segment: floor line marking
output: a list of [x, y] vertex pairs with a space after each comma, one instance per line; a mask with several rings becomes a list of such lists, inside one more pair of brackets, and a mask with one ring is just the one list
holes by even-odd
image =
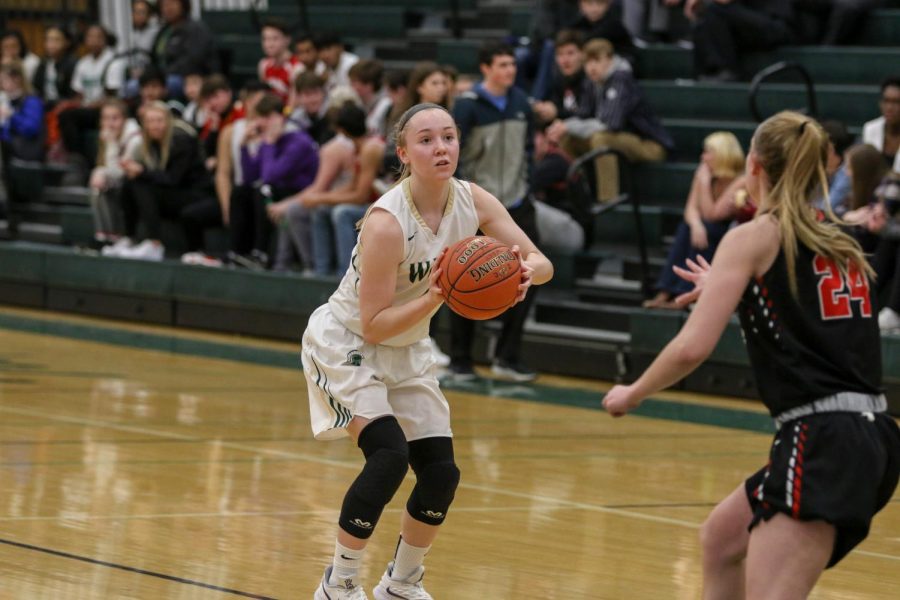
[[185, 578], [165, 574], [110, 562], [48, 548], [0, 538], [0, 543], [11, 546], [84, 562], [134, 573], [158, 578], [230, 594], [260, 600], [275, 600], [274, 598], [219, 586]]

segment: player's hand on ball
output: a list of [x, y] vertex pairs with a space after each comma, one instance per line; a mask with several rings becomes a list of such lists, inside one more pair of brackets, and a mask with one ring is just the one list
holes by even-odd
[[442, 262], [449, 249], [448, 247], [445, 247], [435, 260], [429, 278], [429, 288], [428, 293], [435, 304], [442, 304], [445, 300], [445, 294], [440, 285], [440, 276], [443, 272]]
[[632, 391], [631, 386], [617, 385], [605, 394], [602, 404], [606, 411], [614, 417], [620, 417], [631, 411], [640, 405], [640, 400], [632, 397]]
[[511, 250], [518, 260], [521, 266], [521, 282], [518, 288], [519, 292], [516, 299], [515, 303], [521, 302], [525, 297], [532, 284], [532, 277], [534, 270], [526, 261], [522, 259], [520, 249], [518, 245], [513, 245]]

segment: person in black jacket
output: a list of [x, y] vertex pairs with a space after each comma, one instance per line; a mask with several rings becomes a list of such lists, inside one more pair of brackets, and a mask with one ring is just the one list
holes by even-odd
[[579, 4], [579, 17], [570, 24], [568, 28], [581, 32], [585, 42], [595, 39], [605, 39], [612, 43], [620, 55], [631, 61], [635, 50], [631, 36], [623, 23], [621, 5], [611, 0], [581, 0]]
[[556, 119], [566, 119], [575, 115], [578, 111], [581, 91], [585, 77], [584, 69], [583, 36], [577, 30], [565, 29], [557, 34], [555, 40], [555, 52], [556, 72], [546, 98], [534, 103], [533, 109], [537, 118], [544, 123], [551, 123]]
[[[195, 251], [202, 247], [203, 226], [215, 222], [221, 223], [221, 212], [213, 194], [211, 182], [205, 171], [197, 138], [190, 126], [176, 121], [165, 103], [156, 102], [144, 107], [142, 114], [142, 142], [134, 159], [128, 158], [121, 163], [127, 179], [122, 196], [126, 236], [119, 244], [109, 247], [107, 255], [146, 260], [163, 260], [165, 249], [161, 241], [161, 219], [166, 218], [180, 221], [185, 228], [189, 250]], [[130, 245], [137, 237], [139, 221], [144, 227], [144, 240], [136, 245]], [[209, 212], [214, 213], [211, 218], [206, 218]]]
[[71, 35], [63, 26], [51, 25], [45, 30], [44, 45], [44, 56], [37, 68], [32, 81], [32, 85], [35, 91], [43, 100], [47, 110], [51, 109], [58, 101], [71, 98], [74, 94], [71, 86], [71, 82], [77, 60], [77, 56], [71, 51], [72, 41]]
[[176, 98], [183, 97], [183, 78], [190, 73], [217, 73], [220, 67], [212, 33], [204, 23], [190, 18], [190, 0], [161, 0], [160, 11], [164, 24], [154, 40], [151, 53], [155, 62], [166, 74], [169, 97]]

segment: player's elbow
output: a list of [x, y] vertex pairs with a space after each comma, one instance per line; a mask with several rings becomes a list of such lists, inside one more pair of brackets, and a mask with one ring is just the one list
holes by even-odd
[[369, 323], [362, 323], [362, 336], [364, 343], [375, 345], [379, 344], [386, 338]]
[[678, 362], [685, 367], [694, 368], [700, 364], [708, 357], [711, 352], [711, 348], [707, 348], [704, 344], [696, 343], [686, 340], [676, 340], [675, 351], [675, 355]]

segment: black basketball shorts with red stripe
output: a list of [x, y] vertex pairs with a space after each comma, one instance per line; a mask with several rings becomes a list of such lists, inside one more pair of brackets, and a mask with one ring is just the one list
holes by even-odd
[[835, 544], [828, 568], [834, 566], [867, 536], [872, 517], [890, 501], [900, 476], [900, 430], [892, 418], [883, 413], [830, 412], [804, 416], [783, 424], [775, 436], [770, 452], [770, 463], [745, 481], [745, 488], [754, 516], [749, 526], [750, 531], [762, 520], [768, 520], [778, 512], [800, 520], [823, 520], [837, 527]]

